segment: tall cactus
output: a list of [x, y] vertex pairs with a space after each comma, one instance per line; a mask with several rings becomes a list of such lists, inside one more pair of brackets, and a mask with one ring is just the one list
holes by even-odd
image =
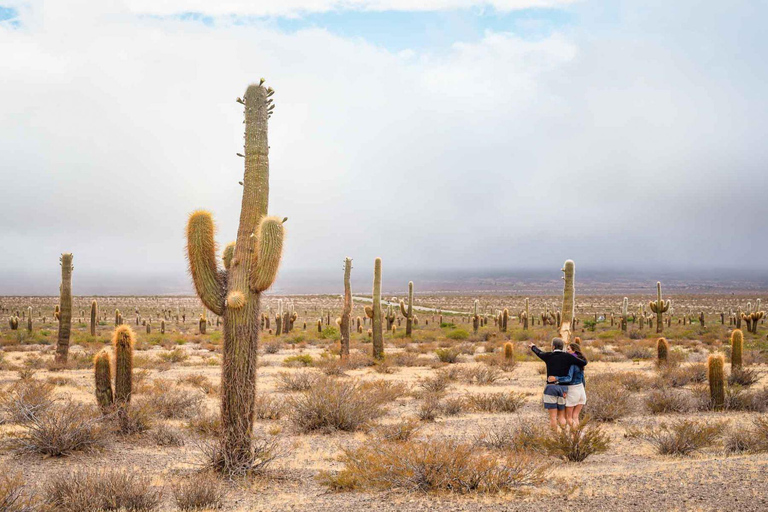
[[407, 309], [403, 300], [400, 301], [400, 307], [402, 315], [406, 318], [406, 336], [411, 337], [412, 333], [412, 329], [414, 316], [413, 311], [413, 293], [414, 285], [412, 281], [410, 281], [408, 287], [409, 288], [408, 295], [408, 302]]
[[374, 359], [380, 360], [384, 358], [384, 351], [382, 325], [381, 292], [382, 268], [382, 263], [381, 258], [376, 258], [374, 268], [373, 294], [372, 301], [373, 299], [372, 314], [372, 350]]
[[622, 305], [622, 311], [621, 330], [626, 332], [627, 328], [628, 318], [628, 298], [624, 297]]
[[198, 295], [206, 307], [215, 314], [223, 317], [223, 356], [221, 386], [221, 418], [224, 437], [221, 464], [228, 470], [248, 469], [254, 461], [252, 441], [256, 384], [257, 354], [260, 329], [260, 309], [261, 293], [271, 287], [275, 280], [281, 259], [285, 219], [267, 216], [269, 196], [268, 121], [272, 108], [271, 101], [272, 89], [263, 87], [263, 78], [260, 83], [248, 86], [243, 99], [237, 100], [245, 106], [245, 163], [240, 220], [234, 250], [227, 251], [223, 270], [217, 266], [214, 222], [210, 212], [199, 210], [190, 215], [187, 230], [189, 267]]
[[91, 304], [90, 317], [90, 335], [95, 337], [96, 333], [97, 317], [98, 317], [97, 308], [97, 301], [93, 300]]
[[661, 283], [657, 281], [657, 301], [649, 301], [649, 306], [652, 312], [656, 314], [657, 318], [656, 323], [656, 333], [663, 333], [663, 314], [669, 310], [670, 304], [669, 300], [663, 302], [662, 296]]
[[126, 404], [130, 402], [132, 389], [133, 349], [135, 342], [135, 335], [128, 324], [120, 326], [116, 329], [112, 340], [115, 354], [115, 402], [119, 404]]
[[30, 334], [33, 330], [32, 311], [32, 310], [32, 306], [28, 307], [27, 324], [27, 329]]
[[473, 329], [474, 333], [477, 333], [479, 328], [480, 321], [480, 317], [478, 313], [478, 308], [479, 302], [476, 298], [474, 301], [474, 310], [472, 318]]
[[72, 300], [71, 280], [73, 268], [72, 261], [73, 257], [71, 253], [62, 253], [60, 260], [62, 276], [60, 288], [60, 302], [59, 325], [55, 360], [57, 364], [66, 365], [68, 358], [69, 343], [71, 330]]
[[351, 279], [352, 258], [346, 257], [344, 267], [344, 303], [341, 318], [341, 323], [340, 327], [341, 331], [340, 355], [343, 360], [347, 360], [349, 356], [350, 333], [351, 315], [353, 306], [352, 299], [350, 277]]
[[707, 376], [709, 383], [710, 390], [711, 404], [714, 409], [718, 410], [723, 408], [725, 399], [724, 368], [724, 359], [722, 355], [718, 354], [713, 354], [708, 357], [707, 366]]
[[573, 318], [575, 306], [575, 263], [571, 260], [567, 260], [562, 268], [564, 284], [563, 303], [560, 329], [559, 327], [560, 336], [566, 344], [570, 341], [573, 324]]
[[743, 332], [739, 329], [734, 329], [731, 335], [731, 362], [732, 370], [738, 368], [742, 368], [743, 340]]
[[525, 306], [523, 322], [523, 329], [526, 330], [528, 329], [529, 323], [532, 320], [530, 316], [529, 298], [525, 298]]

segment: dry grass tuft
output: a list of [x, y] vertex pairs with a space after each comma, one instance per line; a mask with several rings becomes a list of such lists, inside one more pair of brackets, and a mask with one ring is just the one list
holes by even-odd
[[655, 446], [659, 454], [666, 455], [687, 455], [712, 445], [718, 440], [725, 430], [725, 423], [709, 422], [702, 420], [682, 419], [669, 423], [661, 423], [660, 425], [641, 428], [630, 428], [627, 432], [627, 437], [645, 440]]
[[176, 505], [180, 510], [186, 511], [217, 510], [223, 508], [226, 497], [226, 487], [217, 476], [209, 472], [203, 472], [182, 480], [177, 480], [172, 483], [171, 488]]
[[465, 398], [468, 408], [474, 411], [494, 413], [509, 413], [517, 411], [526, 401], [526, 394], [509, 391], [510, 392], [468, 394]]
[[32, 413], [27, 416], [24, 422], [24, 428], [17, 437], [10, 439], [10, 446], [18, 452], [27, 453], [36, 453], [48, 456], [65, 456], [78, 451], [85, 451], [103, 447], [104, 443], [103, 428], [100, 415], [91, 407], [72, 401], [66, 401], [52, 406], [38, 413]]
[[600, 425], [584, 421], [576, 428], [570, 428], [560, 429], [556, 432], [552, 432], [543, 438], [543, 445], [549, 454], [573, 462], [582, 462], [591, 455], [606, 452], [610, 444], [610, 438], [602, 429]]
[[302, 392], [311, 389], [318, 381], [322, 376], [313, 370], [301, 370], [300, 371], [288, 372], [279, 372], [276, 377], [277, 381], [277, 389], [286, 392]]
[[45, 502], [53, 510], [64, 512], [93, 512], [105, 510], [128, 510], [138, 512], [157, 510], [162, 500], [162, 490], [151, 486], [151, 477], [124, 470], [81, 470], [76, 472], [66, 471], [54, 476], [48, 483], [45, 490]]
[[392, 442], [406, 441], [411, 440], [414, 435], [424, 426], [416, 419], [405, 419], [396, 423], [380, 425], [374, 428], [372, 432], [375, 437], [382, 440]]
[[645, 405], [652, 414], [680, 413], [689, 412], [694, 408], [694, 399], [689, 391], [671, 388], [663, 388], [651, 391], [645, 399]]
[[627, 392], [623, 392], [617, 389], [616, 383], [620, 381], [618, 375], [614, 373], [606, 373], [589, 379], [586, 387], [588, 395], [588, 399], [584, 411], [592, 420], [604, 422], [614, 421], [630, 414], [633, 410], [633, 404], [631, 395]]
[[27, 378], [15, 382], [2, 397], [0, 401], [0, 416], [4, 422], [23, 423], [30, 417], [40, 414], [52, 406], [54, 402], [53, 393], [54, 386], [44, 381]]
[[5, 512], [33, 512], [39, 510], [36, 502], [34, 496], [30, 496], [26, 491], [25, 481], [21, 473], [12, 473], [9, 471], [0, 476], [0, 511]]
[[768, 416], [760, 416], [752, 419], [752, 424], [744, 429], [740, 427], [731, 429], [725, 439], [725, 447], [727, 452], [751, 452], [755, 453], [762, 452], [768, 452]]

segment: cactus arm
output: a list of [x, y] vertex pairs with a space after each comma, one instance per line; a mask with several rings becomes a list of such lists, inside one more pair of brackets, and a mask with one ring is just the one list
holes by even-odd
[[225, 270], [230, 270], [232, 260], [234, 256], [235, 242], [230, 242], [225, 248], [223, 252], [222, 260]]
[[257, 237], [256, 250], [251, 264], [250, 287], [255, 292], [260, 292], [269, 289], [275, 281], [281, 260], [284, 235], [284, 223], [286, 219], [280, 219], [276, 217], [264, 217], [260, 224]]
[[403, 300], [400, 300], [399, 302], [400, 310], [402, 315], [407, 318], [408, 316], [408, 312], [407, 312], [405, 304]]
[[198, 296], [206, 307], [215, 314], [222, 315], [224, 311], [225, 280], [223, 274], [218, 270], [216, 257], [215, 226], [210, 212], [202, 210], [197, 210], [190, 215], [187, 227], [187, 252], [189, 267]]

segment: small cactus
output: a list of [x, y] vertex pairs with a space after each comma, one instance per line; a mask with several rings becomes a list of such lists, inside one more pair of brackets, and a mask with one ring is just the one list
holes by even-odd
[[662, 337], [657, 340], [657, 352], [658, 364], [666, 364], [668, 360], [669, 345], [665, 338]]
[[97, 302], [96, 300], [93, 300], [91, 304], [90, 317], [90, 335], [95, 337], [96, 333], [96, 326], [98, 321]]
[[504, 358], [506, 362], [508, 362], [512, 360], [514, 356], [514, 352], [512, 343], [508, 342], [506, 343], [505, 343], [503, 348], [504, 350]]
[[708, 357], [707, 364], [707, 376], [710, 389], [711, 405], [716, 410], [723, 409], [725, 400], [724, 369], [724, 359], [722, 355], [718, 354], [713, 354]]
[[382, 325], [381, 292], [382, 270], [382, 262], [381, 258], [376, 258], [374, 268], [373, 296], [372, 317], [372, 342], [373, 358], [379, 360], [384, 359], [384, 351]]
[[204, 335], [206, 334], [207, 325], [207, 321], [205, 315], [201, 314], [199, 318], [198, 324], [199, 330], [199, 334]]
[[27, 329], [30, 334], [33, 330], [32, 313], [32, 306], [28, 307], [27, 324]]
[[113, 406], [114, 400], [112, 382], [111, 360], [108, 352], [102, 349], [94, 358], [95, 393], [98, 405], [104, 412]]
[[743, 340], [743, 332], [739, 329], [734, 329], [731, 335], [731, 365], [732, 369], [738, 368], [742, 368]]
[[162, 319], [160, 325], [160, 332], [161, 334], [165, 334], [166, 325], [165, 320], [166, 319]]
[[621, 327], [622, 331], [626, 332], [627, 328], [628, 310], [628, 298], [624, 297], [622, 304]]

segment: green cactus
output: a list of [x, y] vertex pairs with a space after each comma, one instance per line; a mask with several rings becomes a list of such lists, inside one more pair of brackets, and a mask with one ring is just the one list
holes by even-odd
[[408, 287], [409, 288], [408, 295], [408, 302], [407, 309], [403, 300], [400, 301], [400, 307], [401, 313], [406, 319], [406, 331], [405, 333], [408, 338], [412, 336], [413, 321], [414, 317], [413, 308], [413, 290], [414, 286], [412, 281], [410, 281]]
[[731, 364], [732, 370], [738, 368], [742, 368], [743, 340], [743, 332], [739, 329], [734, 329], [731, 335]]
[[372, 350], [374, 359], [381, 360], [384, 358], [384, 350], [382, 324], [381, 291], [382, 271], [382, 262], [381, 258], [376, 258], [374, 268], [373, 295], [372, 318]]
[[129, 325], [121, 325], [115, 330], [112, 342], [113, 344], [115, 356], [115, 402], [119, 404], [126, 404], [131, 401], [132, 385], [133, 351], [135, 340], [135, 336]]
[[757, 327], [760, 320], [765, 316], [765, 312], [760, 310], [761, 308], [761, 299], [758, 298], [754, 308], [751, 302], [748, 302], [747, 307], [747, 312], [740, 314], [742, 320], [746, 321], [748, 332], [755, 334], [757, 333]]
[[503, 348], [504, 356], [505, 361], [508, 362], [512, 361], [514, 357], [514, 349], [512, 343], [508, 342], [506, 343], [505, 343]]
[[71, 281], [73, 268], [72, 261], [73, 257], [71, 253], [65, 253], [61, 255], [60, 261], [62, 276], [60, 290], [60, 311], [58, 335], [55, 360], [57, 364], [66, 365], [68, 358], [68, 354], [71, 330], [72, 308], [72, 298]]
[[162, 319], [160, 325], [160, 330], [161, 334], [165, 334], [166, 324], [165, 319]]
[[205, 307], [215, 314], [223, 317], [223, 356], [221, 386], [221, 418], [224, 437], [222, 448], [223, 464], [228, 470], [248, 468], [253, 462], [253, 427], [256, 385], [257, 356], [260, 328], [260, 310], [261, 294], [274, 284], [282, 255], [285, 219], [267, 216], [269, 199], [268, 120], [272, 110], [271, 101], [272, 89], [263, 87], [263, 80], [258, 84], [249, 85], [241, 102], [245, 107], [245, 165], [240, 220], [234, 249], [226, 252], [223, 271], [217, 267], [213, 219], [208, 211], [196, 211], [190, 216], [187, 232], [188, 261], [196, 290]]
[[479, 328], [480, 321], [480, 317], [478, 313], [478, 308], [479, 302], [476, 298], [474, 301], [474, 310], [472, 318], [473, 329], [474, 333], [477, 333]]
[[28, 307], [27, 316], [27, 329], [30, 334], [33, 330], [32, 313], [32, 306]]
[[206, 334], [207, 328], [207, 321], [205, 315], [201, 314], [198, 321], [199, 334], [204, 335]]
[[346, 257], [344, 265], [344, 303], [341, 317], [340, 334], [341, 332], [340, 355], [343, 360], [347, 360], [349, 357], [350, 331], [351, 323], [351, 315], [353, 307], [350, 278], [351, 280], [352, 258]]
[[283, 303], [282, 299], [278, 299], [278, 307], [277, 312], [275, 317], [275, 321], [276, 327], [275, 325], [276, 333], [275, 331], [276, 336], [281, 336], [283, 329]]
[[663, 333], [663, 314], [669, 310], [670, 304], [670, 300], [664, 301], [662, 298], [661, 282], [657, 282], [657, 301], [649, 301], [649, 307], [653, 313], [655, 313], [657, 318], [656, 323], [656, 333]]
[[562, 269], [564, 282], [563, 303], [559, 332], [561, 337], [566, 344], [570, 342], [573, 325], [573, 321], [575, 306], [575, 263], [571, 260], [566, 260]]
[[662, 337], [657, 339], [657, 363], [661, 365], [667, 363], [668, 359], [669, 346], [667, 340]]
[[122, 322], [121, 321], [121, 314], [119, 310], [117, 308], [115, 311], [115, 327], [119, 326]]
[[724, 357], [720, 354], [713, 354], [708, 357], [707, 364], [707, 377], [709, 382], [711, 402], [712, 407], [716, 410], [722, 409], [725, 401], [724, 368]]
[[90, 317], [90, 335], [95, 337], [96, 333], [96, 328], [98, 320], [97, 305], [97, 301], [93, 300], [91, 304]]
[[[390, 303], [389, 305], [388, 303], [386, 312], [384, 318], [387, 323], [386, 328], [389, 332], [391, 330], [393, 325], [397, 318], [395, 310]], [[396, 298], [392, 298], [392, 302], [396, 302]]]
[[94, 358], [95, 393], [98, 405], [105, 412], [112, 407], [114, 400], [112, 384], [112, 377], [110, 356], [107, 351], [102, 349]]
[[529, 320], [532, 320], [530, 315], [529, 298], [525, 298], [525, 306], [523, 322], [523, 330], [527, 330], [529, 326]]

